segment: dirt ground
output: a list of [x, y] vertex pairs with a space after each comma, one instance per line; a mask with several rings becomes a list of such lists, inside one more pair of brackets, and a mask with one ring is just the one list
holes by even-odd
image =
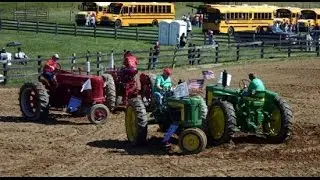
[[[292, 107], [294, 116], [293, 135], [291, 139], [285, 143], [278, 145], [265, 144], [256, 138], [250, 137], [242, 137], [234, 139], [232, 143], [217, 147], [211, 147], [196, 155], [181, 156], [165, 154], [160, 145], [161, 134], [156, 133], [156, 126], [149, 127], [149, 135], [155, 137], [150, 140], [148, 147], [140, 148], [134, 148], [126, 143], [126, 138], [123, 113], [118, 115], [113, 115], [109, 122], [102, 126], [97, 126], [90, 124], [87, 118], [72, 118], [57, 112], [51, 117], [55, 119], [45, 124], [41, 123], [27, 122], [22, 119], [18, 104], [18, 89], [12, 88], [0, 88], [0, 95], [1, 106], [0, 111], [0, 176], [320, 176], [320, 119], [320, 108], [320, 59], [311, 59], [301, 61], [287, 61], [263, 63], [257, 63], [249, 65], [231, 66], [226, 68], [229, 73], [233, 75], [232, 84], [236, 88], [240, 79], [247, 78], [248, 72], [256, 72], [265, 82], [266, 87], [281, 94]], [[189, 71], [185, 69], [175, 72], [175, 79], [190, 77], [201, 77], [200, 70]], [[221, 67], [211, 68], [216, 74], [222, 70]]]

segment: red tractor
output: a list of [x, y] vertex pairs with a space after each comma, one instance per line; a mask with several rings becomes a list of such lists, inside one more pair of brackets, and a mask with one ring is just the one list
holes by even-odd
[[106, 94], [104, 89], [105, 81], [101, 76], [89, 75], [82, 75], [79, 68], [79, 75], [70, 71], [61, 70], [61, 66], [59, 65], [55, 73], [57, 82], [56, 86], [47, 80], [44, 75], [39, 75], [39, 82], [35, 83], [26, 83], [20, 88], [19, 99], [20, 108], [24, 117], [29, 120], [37, 121], [46, 119], [50, 108], [61, 109], [66, 109], [66, 112], [75, 115], [83, 116], [88, 115], [88, 119], [95, 124], [104, 124], [107, 120], [110, 113], [109, 108], [105, 105], [106, 101]]

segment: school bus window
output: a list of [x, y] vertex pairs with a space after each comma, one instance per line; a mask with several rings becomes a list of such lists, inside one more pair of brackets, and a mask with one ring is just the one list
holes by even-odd
[[230, 19], [230, 13], [227, 13], [227, 19]]
[[170, 13], [171, 13], [171, 6], [167, 6], [167, 12]]
[[99, 6], [98, 11], [102, 11], [103, 9], [103, 7]]
[[146, 5], [145, 8], [145, 12], [148, 13], [150, 12], [150, 6]]
[[231, 13], [231, 15], [230, 19], [234, 19], [234, 13]]
[[317, 19], [320, 19], [320, 15], [317, 15]]
[[249, 19], [252, 19], [252, 13], [249, 13]]
[[122, 10], [123, 14], [127, 14], [129, 11], [128, 12], [128, 7], [123, 7], [123, 12]]
[[224, 13], [220, 15], [220, 19], [223, 20], [225, 19], [225, 14]]

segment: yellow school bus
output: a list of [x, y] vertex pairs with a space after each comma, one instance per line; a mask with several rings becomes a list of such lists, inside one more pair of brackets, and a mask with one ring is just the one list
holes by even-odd
[[214, 33], [228, 33], [232, 35], [237, 31], [256, 31], [259, 26], [272, 26], [273, 22], [275, 6], [271, 6], [265, 5], [257, 6], [241, 5], [215, 6], [208, 5], [207, 8], [203, 8], [202, 10], [204, 14], [203, 25], [202, 31], [206, 32], [211, 29]]
[[301, 10], [301, 15], [298, 21], [298, 26], [299, 30], [306, 29], [310, 27], [317, 25], [315, 24], [320, 24], [320, 10], [319, 8], [316, 8], [312, 9], [305, 9]]
[[281, 7], [276, 9], [274, 21], [276, 22], [280, 22], [285, 23], [285, 22], [296, 25], [299, 17], [300, 17], [301, 13], [301, 9], [297, 7]]
[[139, 25], [145, 25], [149, 24], [157, 27], [160, 20], [175, 20], [175, 8], [174, 3], [150, 2], [117, 2], [109, 4], [109, 9], [108, 14], [102, 15], [101, 23], [109, 25], [114, 25], [117, 29], [124, 26]]
[[84, 2], [79, 5], [78, 7], [79, 11], [75, 16], [75, 21], [77, 24], [78, 25], [84, 25], [86, 22], [86, 16], [93, 14], [95, 15], [96, 23], [97, 24], [99, 24], [101, 19], [101, 16], [107, 13], [108, 9], [108, 5], [109, 6], [111, 2]]

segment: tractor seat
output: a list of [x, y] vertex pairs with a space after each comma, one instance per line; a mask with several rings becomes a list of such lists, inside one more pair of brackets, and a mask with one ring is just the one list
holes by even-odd
[[255, 93], [248, 97], [244, 97], [245, 104], [252, 106], [259, 107], [264, 106], [265, 98], [264, 99], [265, 95], [265, 91], [256, 91]]

